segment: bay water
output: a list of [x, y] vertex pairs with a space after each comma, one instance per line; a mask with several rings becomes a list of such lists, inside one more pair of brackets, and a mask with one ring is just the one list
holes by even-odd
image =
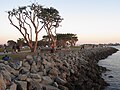
[[120, 90], [120, 51], [120, 46], [114, 46], [115, 49], [116, 47], [119, 51], [118, 51], [110, 56], [108, 56], [108, 58], [101, 60], [100, 60], [98, 64], [101, 66], [105, 67], [111, 71], [106, 71], [106, 72], [102, 74], [102, 76], [105, 80], [106, 82], [110, 84], [110, 86], [108, 86], [104, 89], [107, 90]]

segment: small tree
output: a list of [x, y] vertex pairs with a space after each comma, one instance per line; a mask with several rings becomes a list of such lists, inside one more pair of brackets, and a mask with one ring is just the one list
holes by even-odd
[[[14, 9], [10, 11], [8, 11], [8, 18], [10, 22], [10, 24], [14, 26], [22, 35], [29, 46], [32, 52], [35, 52], [37, 47], [38, 39], [38, 34], [42, 29], [44, 25], [42, 23], [40, 26], [40, 18], [37, 17], [38, 13], [38, 11], [41, 11], [42, 7], [43, 6], [39, 5], [33, 3], [32, 5], [20, 7], [16, 9]], [[33, 46], [33, 41], [32, 39], [34, 38], [35, 40], [34, 39], [35, 43]], [[33, 33], [35, 33], [35, 37], [34, 37], [33, 37]]]

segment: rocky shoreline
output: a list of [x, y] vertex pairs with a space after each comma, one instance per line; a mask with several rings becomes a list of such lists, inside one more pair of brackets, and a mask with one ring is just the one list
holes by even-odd
[[80, 49], [76, 50], [62, 51], [55, 53], [38, 53], [38, 55], [30, 56], [32, 55], [27, 55], [25, 59], [21, 61], [15, 61], [13, 62], [0, 60], [0, 90], [101, 90], [105, 88], [108, 85], [101, 76], [103, 71], [106, 71], [106, 68], [102, 67], [97, 64], [99, 60], [107, 58], [110, 55], [118, 51], [117, 49], [110, 47], [96, 47], [94, 48], [79, 50]]

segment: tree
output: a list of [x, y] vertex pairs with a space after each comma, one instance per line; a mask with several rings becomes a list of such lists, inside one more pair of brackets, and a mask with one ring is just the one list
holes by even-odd
[[[40, 18], [37, 17], [38, 13], [38, 11], [41, 11], [42, 7], [43, 6], [39, 5], [33, 3], [32, 5], [19, 7], [16, 9], [14, 9], [10, 11], [8, 11], [8, 18], [10, 22], [10, 24], [14, 26], [22, 35], [26, 42], [29, 46], [32, 52], [35, 52], [37, 47], [38, 39], [38, 34], [42, 29], [44, 25], [40, 22]], [[33, 40], [31, 39], [36, 39], [34, 40], [35, 42], [34, 46], [33, 44]], [[35, 35], [35, 37], [33, 37], [33, 32]]]
[[37, 15], [41, 20], [41, 21], [44, 25], [44, 29], [45, 29], [47, 34], [51, 41], [53, 49], [55, 49], [56, 45], [56, 38], [53, 36], [56, 36], [56, 27], [57, 29], [60, 25], [59, 26], [60, 22], [64, 19], [60, 17], [62, 16], [60, 16], [58, 11], [52, 7], [48, 8], [42, 8], [40, 13], [38, 10], [38, 15]]
[[12, 40], [8, 40], [7, 42], [8, 46], [12, 47], [12, 46], [16, 44], [16, 42]]
[[70, 43], [71, 46], [75, 46], [75, 45], [78, 40], [78, 36], [77, 38], [76, 34], [72, 34], [66, 33], [68, 34], [58, 34], [56, 35], [57, 39], [57, 42], [59, 46], [65, 47], [67, 44], [68, 43]]

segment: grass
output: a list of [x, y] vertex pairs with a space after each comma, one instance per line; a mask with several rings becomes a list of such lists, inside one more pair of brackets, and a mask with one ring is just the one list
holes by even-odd
[[[7, 55], [13, 60], [21, 60], [26, 59], [24, 58], [28, 55], [34, 55], [34, 53], [30, 52], [23, 52], [19, 53], [16, 53], [12, 54], [14, 53], [8, 54]], [[0, 59], [2, 59], [2, 57], [6, 55], [5, 53], [4, 55], [0, 55]]]

